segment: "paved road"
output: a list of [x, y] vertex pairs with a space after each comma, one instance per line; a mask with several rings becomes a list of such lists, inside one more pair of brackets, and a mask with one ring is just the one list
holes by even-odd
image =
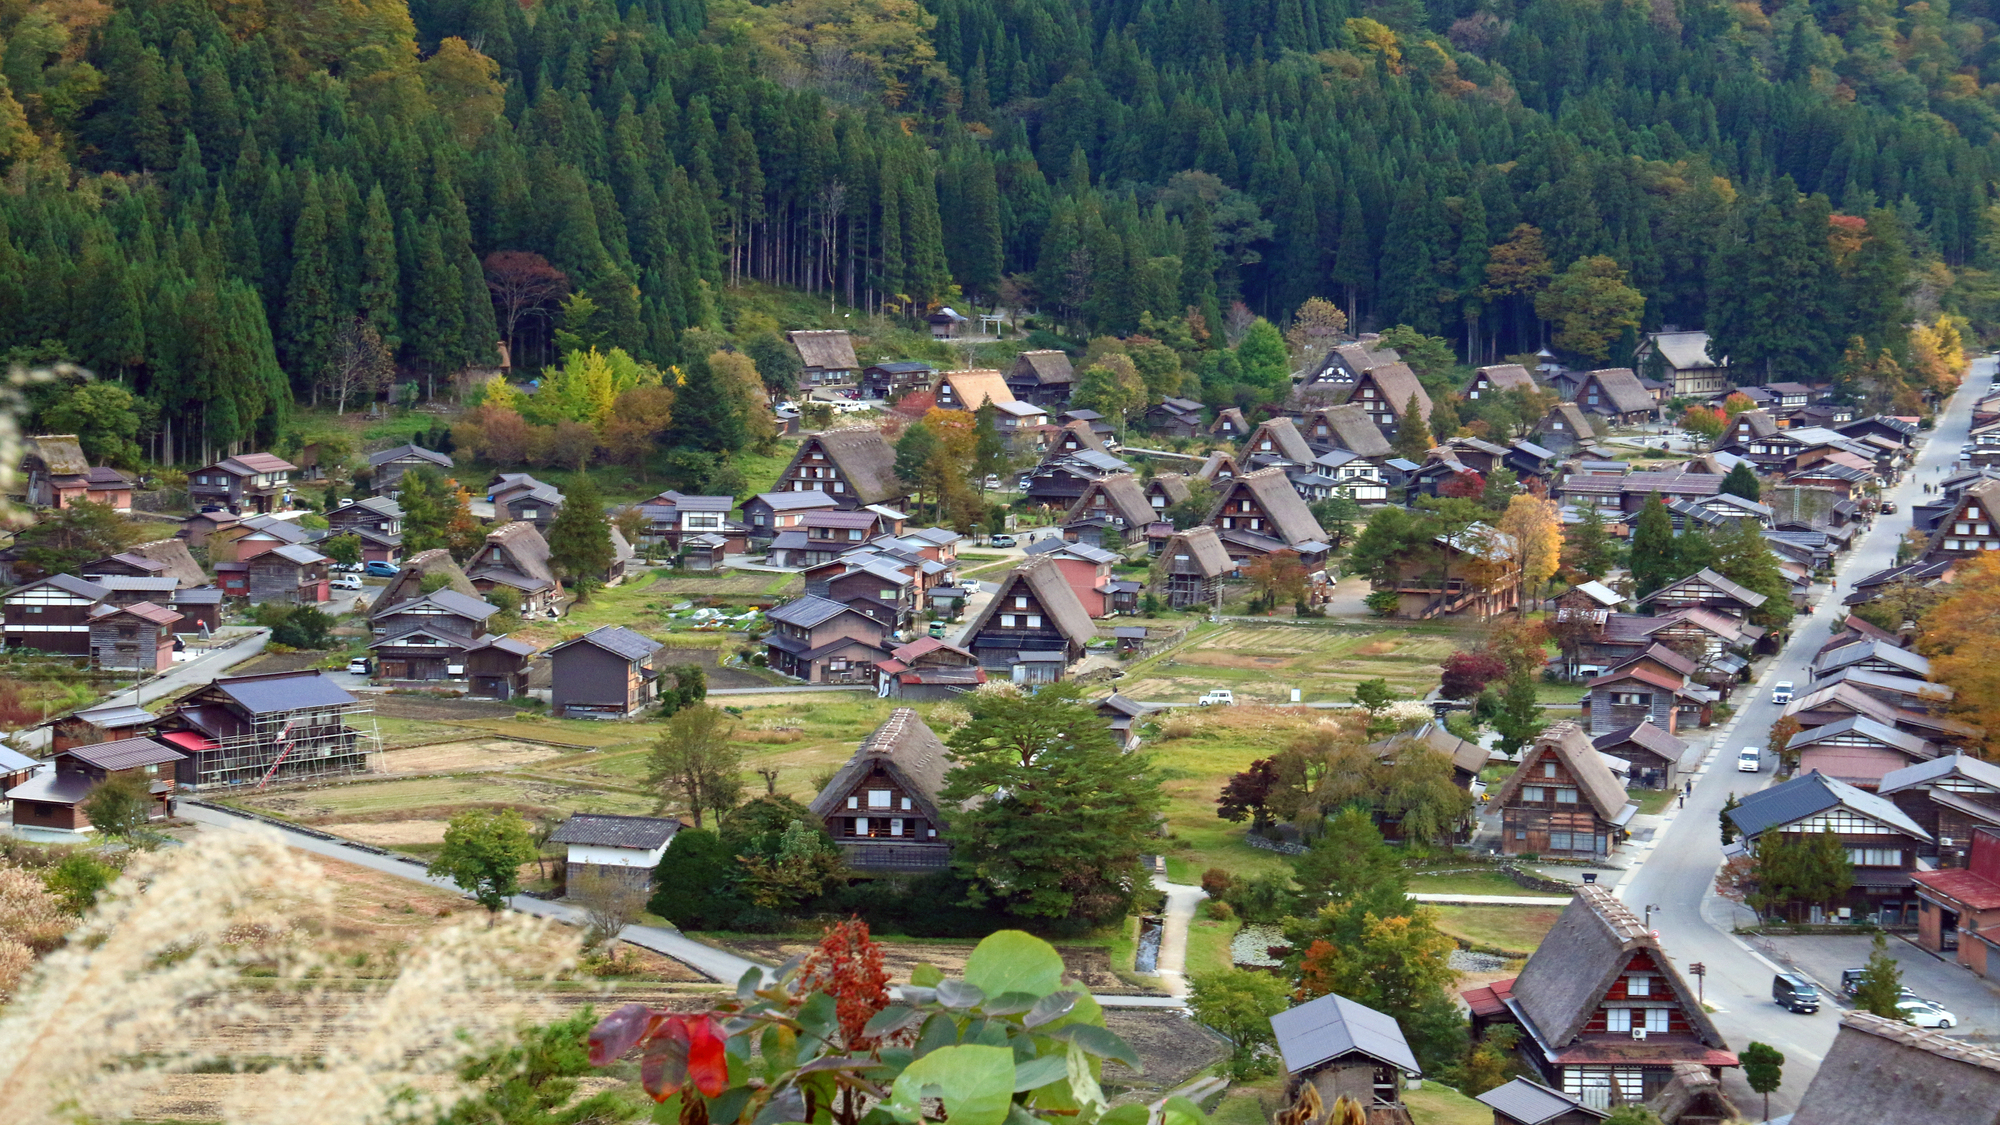
[[[1722, 858], [1718, 816], [1727, 795], [1751, 792], [1770, 785], [1773, 762], [1759, 775], [1736, 772], [1733, 758], [1742, 746], [1764, 746], [1782, 708], [1770, 702], [1770, 685], [1783, 679], [1804, 686], [1812, 658], [1845, 614], [1837, 592], [1822, 593], [1815, 612], [1794, 620], [1793, 638], [1756, 683], [1738, 690], [1739, 712], [1713, 739], [1712, 749], [1685, 809], [1656, 841], [1646, 859], [1616, 892], [1635, 913], [1659, 905], [1653, 921], [1667, 952], [1683, 968], [1697, 960], [1707, 965], [1705, 991], [1718, 1027], [1735, 1050], [1754, 1040], [1775, 1046], [1787, 1057], [1785, 1088], [1771, 1096], [1773, 1114], [1789, 1113], [1833, 1040], [1841, 1010], [1829, 1005], [1813, 1016], [1793, 1015], [1770, 1001], [1771, 977], [1778, 967], [1729, 933], [1734, 905], [1713, 895], [1713, 878]], [[1939, 480], [1939, 468], [1951, 466], [1966, 438], [1972, 406], [1996, 371], [1994, 358], [1975, 360], [1971, 377], [1948, 404], [1903, 483], [1883, 493], [1904, 513], [1878, 521], [1836, 567], [1841, 585], [1894, 564], [1897, 540], [1909, 527], [1908, 511], [1924, 496], [1919, 485]], [[1741, 1106], [1760, 1106], [1735, 1069], [1725, 1073], [1725, 1084]]]
[[[182, 688], [209, 683], [229, 669], [262, 652], [269, 637], [269, 630], [259, 627], [247, 638], [191, 661], [174, 665], [170, 671], [136, 688], [117, 693], [97, 703], [93, 707], [140, 703], [158, 699]], [[24, 753], [36, 754], [46, 749], [51, 737], [50, 727], [44, 726], [16, 733], [10, 741]]]

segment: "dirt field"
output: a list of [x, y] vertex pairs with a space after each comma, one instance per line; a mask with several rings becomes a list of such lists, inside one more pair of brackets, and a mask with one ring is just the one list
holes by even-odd
[[527, 811], [600, 812], [639, 815], [650, 813], [656, 803], [648, 796], [583, 788], [499, 774], [372, 781], [307, 789], [248, 795], [238, 799], [243, 806], [312, 826], [337, 821], [365, 821], [446, 817], [465, 807], [513, 807]]
[[487, 769], [504, 770], [559, 756], [563, 752], [559, 748], [528, 743], [501, 740], [456, 742], [384, 751], [381, 757], [381, 772], [386, 775], [450, 772]]
[[1188, 702], [1210, 688], [1231, 688], [1239, 702], [1286, 702], [1293, 687], [1301, 690], [1303, 702], [1351, 700], [1354, 685], [1363, 680], [1382, 677], [1404, 695], [1419, 696], [1437, 682], [1441, 660], [1458, 646], [1461, 639], [1447, 631], [1421, 632], [1398, 628], [1362, 628], [1235, 622], [1175, 652], [1171, 658], [1139, 669], [1118, 686], [1121, 693], [1138, 700]]
[[403, 695], [380, 693], [371, 696], [370, 705], [376, 715], [384, 717], [441, 722], [512, 718], [520, 709], [512, 704], [492, 701], [445, 698], [423, 695]]
[[444, 820], [392, 820], [372, 822], [329, 822], [320, 826], [324, 830], [354, 841], [381, 846], [442, 843], [448, 822]]
[[[886, 941], [881, 943], [886, 969], [894, 982], [907, 983], [915, 966], [928, 962], [950, 976], [960, 975], [977, 942], [918, 942]], [[1113, 972], [1105, 949], [1092, 946], [1058, 946], [1069, 977], [1097, 994], [1157, 994], [1130, 985]], [[735, 940], [721, 944], [745, 956], [779, 965], [814, 948], [813, 940], [803, 939]]]

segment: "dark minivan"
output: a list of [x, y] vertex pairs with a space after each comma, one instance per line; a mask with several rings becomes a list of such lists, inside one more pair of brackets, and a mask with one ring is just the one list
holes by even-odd
[[1815, 1013], [1819, 1007], [1820, 995], [1815, 985], [1801, 976], [1791, 973], [1780, 973], [1774, 976], [1772, 994], [1775, 1002], [1795, 1013]]

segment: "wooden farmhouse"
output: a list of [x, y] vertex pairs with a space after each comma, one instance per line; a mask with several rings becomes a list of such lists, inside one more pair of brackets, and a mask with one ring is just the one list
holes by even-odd
[[140, 601], [129, 605], [100, 604], [91, 610], [89, 635], [92, 661], [96, 668], [152, 674], [169, 670], [173, 665], [174, 627], [183, 620], [181, 614], [147, 601]]
[[769, 667], [774, 671], [814, 684], [874, 683], [876, 663], [891, 655], [885, 638], [890, 628], [884, 621], [838, 601], [808, 594], [770, 610], [766, 617], [771, 627], [764, 639]]
[[1799, 773], [1818, 772], [1866, 790], [1879, 791], [1889, 775], [1938, 758], [1942, 750], [1919, 735], [1904, 731], [1862, 714], [1854, 714], [1803, 730], [1792, 736], [1785, 749], [1797, 758]]
[[413, 444], [406, 444], [377, 452], [368, 455], [370, 489], [378, 496], [392, 498], [400, 494], [400, 482], [403, 475], [413, 469], [426, 468], [437, 470], [448, 470], [454, 467], [454, 460], [449, 454], [425, 449]]
[[1110, 542], [1129, 542], [1128, 538], [1142, 533], [1155, 519], [1155, 511], [1135, 473], [1125, 472], [1109, 475], [1089, 483], [1064, 517], [1061, 525], [1064, 538], [1102, 547]]
[[404, 513], [397, 501], [385, 495], [370, 498], [351, 500], [327, 511], [325, 515], [330, 527], [329, 536], [353, 534], [361, 541], [361, 561], [395, 563], [400, 559], [402, 551], [402, 520]]
[[1589, 418], [1577, 404], [1565, 402], [1556, 404], [1530, 431], [1529, 436], [1535, 443], [1561, 456], [1571, 454], [1595, 442], [1597, 435]]
[[927, 390], [937, 372], [932, 365], [919, 361], [889, 361], [862, 368], [861, 385], [863, 397], [874, 399], [890, 399], [910, 392]]
[[305, 779], [366, 770], [377, 743], [372, 730], [363, 731], [347, 721], [365, 711], [359, 700], [321, 672], [308, 670], [222, 677], [182, 697], [158, 717], [158, 739], [187, 754], [190, 760], [180, 767], [180, 781], [197, 787], [257, 784], [268, 778]]
[[1233, 444], [1241, 440], [1252, 429], [1241, 409], [1231, 406], [1219, 411], [1207, 431], [1209, 435], [1219, 441]]
[[1634, 362], [1642, 368], [1648, 368], [1657, 355], [1664, 376], [1671, 385], [1672, 397], [1704, 397], [1722, 393], [1728, 386], [1729, 364], [1727, 356], [1718, 359], [1710, 356], [1710, 335], [1703, 331], [1664, 331], [1648, 335], [1635, 351]]
[[1407, 1081], [1420, 1077], [1422, 1071], [1395, 1018], [1340, 995], [1330, 993], [1271, 1016], [1270, 1023], [1287, 1076], [1286, 1100], [1295, 1100], [1300, 1089], [1311, 1084], [1326, 1107], [1342, 1096], [1365, 1107], [1370, 1125], [1408, 1125], [1410, 1120], [1401, 1096]]
[[1715, 1074], [1739, 1063], [1691, 988], [1641, 920], [1605, 887], [1583, 884], [1517, 977], [1465, 992], [1476, 1036], [1495, 1025], [1510, 1024], [1521, 1030], [1519, 1054], [1535, 1080], [1595, 1109], [1643, 1103], [1662, 1092], [1674, 1080], [1676, 1064], [1693, 1063]]
[[1463, 396], [1469, 400], [1479, 400], [1483, 397], [1490, 399], [1510, 390], [1534, 391], [1539, 388], [1524, 366], [1517, 364], [1502, 364], [1479, 367], [1464, 387]]
[[1471, 525], [1457, 535], [1435, 537], [1431, 551], [1410, 552], [1398, 558], [1389, 579], [1377, 583], [1377, 589], [1392, 590], [1400, 596], [1396, 615], [1422, 620], [1463, 613], [1484, 620], [1518, 607], [1523, 589], [1522, 570], [1514, 560], [1511, 539], [1490, 525], [1482, 522]]
[[12, 806], [13, 823], [17, 831], [25, 828], [57, 838], [91, 832], [92, 824], [81, 806], [94, 787], [112, 777], [135, 776], [144, 782], [153, 800], [149, 817], [157, 821], [172, 815], [176, 773], [188, 756], [151, 738], [129, 738], [113, 742], [71, 747], [55, 753], [51, 769], [45, 767], [3, 794]]
[[838, 508], [852, 509], [871, 504], [892, 504], [907, 498], [909, 489], [894, 473], [895, 452], [878, 430], [863, 427], [831, 430], [808, 436], [779, 477], [774, 492], [822, 492], [832, 496]]
[[1964, 867], [1973, 830], [1983, 827], [2000, 830], [2000, 766], [1972, 755], [1956, 753], [1897, 768], [1882, 778], [1877, 793], [1891, 801], [1936, 840], [1935, 859], [1939, 868]]
[[975, 411], [989, 401], [997, 407], [1016, 401], [1001, 371], [988, 369], [946, 371], [940, 378], [936, 392], [936, 406], [941, 409]]
[[1589, 692], [1582, 702], [1587, 731], [1601, 734], [1647, 721], [1669, 735], [1678, 735], [1681, 730], [1709, 726], [1717, 693], [1696, 680], [1697, 663], [1662, 644], [1655, 644], [1636, 654], [1621, 659], [1602, 675], [1588, 681]]
[[1323, 576], [1326, 558], [1331, 549], [1326, 535], [1281, 468], [1267, 468], [1234, 477], [1219, 485], [1216, 505], [1204, 523], [1216, 530], [1225, 550], [1239, 568], [1252, 561], [1287, 549], [1297, 553], [1308, 576]]
[[295, 466], [269, 453], [251, 453], [231, 457], [196, 470], [187, 478], [190, 501], [194, 506], [215, 505], [239, 514], [247, 509], [259, 513], [268, 513], [283, 507]]
[[1960, 492], [1955, 508], [1940, 518], [1923, 559], [1928, 562], [1969, 557], [1981, 551], [2000, 550], [2000, 480], [1979, 480]]
[[1683, 608], [1704, 608], [1741, 619], [1763, 606], [1767, 599], [1766, 595], [1754, 592], [1730, 580], [1709, 568], [1704, 568], [1696, 573], [1659, 588], [1638, 601], [1639, 607], [1651, 607], [1650, 612], [1662, 612]]
[[1503, 853], [1601, 859], [1617, 849], [1638, 806], [1628, 800], [1623, 786], [1576, 723], [1562, 722], [1548, 728], [1522, 756], [1521, 765], [1504, 781], [1493, 802], [1502, 810]]
[[28, 649], [56, 655], [87, 657], [91, 654], [91, 610], [108, 599], [110, 592], [103, 587], [68, 574], [57, 574], [13, 588], [0, 597], [0, 623], [7, 649]]
[[151, 731], [158, 717], [150, 712], [131, 704], [109, 704], [75, 712], [57, 719], [50, 726], [50, 750], [58, 751], [74, 746], [116, 741], [144, 735]]
[[1613, 368], [1588, 372], [1581, 378], [1574, 400], [1588, 414], [1603, 417], [1612, 424], [1621, 426], [1642, 424], [1652, 416], [1658, 405], [1654, 397], [1630, 368]]
[[988, 670], [1007, 669], [1015, 683], [1050, 682], [1061, 679], [1069, 664], [1081, 658], [1088, 642], [1095, 634], [1095, 626], [1054, 559], [1035, 556], [1002, 577], [998, 591], [965, 632], [966, 646]]
[[622, 626], [605, 625], [547, 650], [551, 673], [551, 712], [560, 717], [597, 718], [627, 718], [651, 705], [658, 699], [658, 654], [664, 645]]
[[563, 494], [553, 486], [540, 481], [527, 474], [501, 474], [488, 488], [488, 498], [493, 504], [496, 518], [509, 521], [524, 521], [533, 525], [539, 531], [545, 531], [554, 520], [565, 502]]
[[133, 482], [115, 468], [89, 465], [75, 435], [43, 435], [24, 439], [22, 467], [28, 504], [41, 508], [66, 508], [79, 501], [103, 504], [122, 512], [131, 511]]
[[1016, 399], [1047, 408], [1060, 408], [1067, 405], [1076, 380], [1073, 365], [1067, 353], [1059, 350], [1032, 350], [1020, 353], [1005, 376], [1006, 385]]
[[1413, 397], [1421, 417], [1428, 422], [1433, 402], [1407, 363], [1397, 362], [1370, 368], [1362, 373], [1353, 383], [1346, 402], [1361, 406], [1385, 437], [1394, 438]]
[[899, 707], [861, 743], [856, 752], [815, 797], [810, 807], [842, 850], [849, 866], [863, 873], [923, 872], [942, 869], [949, 864], [950, 849], [939, 833], [946, 820], [937, 799], [950, 766], [944, 745], [912, 708]]
[[1203, 416], [1204, 405], [1198, 401], [1177, 397], [1169, 397], [1146, 410], [1143, 423], [1150, 432], [1174, 438], [1194, 438], [1205, 432], [1206, 426]]
[[1166, 604], [1175, 609], [1187, 609], [1192, 605], [1213, 606], [1225, 580], [1237, 568], [1213, 526], [1191, 526], [1186, 530], [1177, 530], [1160, 551], [1160, 556], [1166, 559]]
[[948, 699], [986, 683], [987, 675], [973, 654], [936, 638], [925, 636], [891, 649], [889, 658], [875, 664], [877, 692], [881, 698], [915, 701], [936, 701]]
[[1679, 789], [1685, 779], [1683, 774], [1699, 766], [1699, 755], [1690, 756], [1690, 744], [1649, 721], [1642, 720], [1636, 724], [1597, 735], [1592, 744], [1598, 753], [1621, 759], [1629, 764], [1628, 775], [1631, 787], [1671, 791]]
[[[1852, 864], [1853, 884], [1845, 902], [1834, 908], [1845, 916], [1874, 917], [1883, 925], [1894, 926], [1918, 920], [1918, 906], [1911, 877], [1919, 867], [1919, 857], [1936, 842], [1933, 837], [1890, 800], [1822, 774], [1809, 773], [1746, 795], [1726, 814], [1749, 844], [1771, 833], [1793, 839], [1829, 831], [1839, 836]], [[1801, 921], [1822, 921], [1825, 913], [1820, 905], [1789, 910]]]
[[515, 520], [488, 533], [484, 543], [469, 561], [462, 576], [473, 593], [484, 596], [501, 587], [513, 590], [520, 597], [522, 617], [556, 615], [561, 594], [561, 586], [552, 569], [548, 544], [534, 524]]
[[795, 330], [787, 333], [788, 339], [797, 351], [802, 364], [799, 384], [805, 388], [853, 384], [861, 367], [856, 355], [850, 334], [843, 330]]

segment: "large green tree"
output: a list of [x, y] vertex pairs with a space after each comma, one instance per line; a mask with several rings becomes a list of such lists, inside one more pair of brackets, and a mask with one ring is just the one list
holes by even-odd
[[945, 828], [954, 868], [967, 879], [975, 902], [990, 901], [1009, 912], [1031, 918], [1093, 922], [1124, 915], [1137, 889], [1137, 858], [1151, 846], [1150, 835], [1164, 800], [1148, 755], [1122, 752], [1075, 684], [1045, 685], [1031, 695], [1004, 693], [969, 696], [971, 718], [948, 738], [953, 767], [939, 796], [941, 806], [953, 810]]
[[588, 474], [579, 473], [571, 478], [562, 506], [548, 527], [549, 560], [559, 575], [584, 592], [601, 583], [614, 558], [610, 524], [595, 482]]
[[456, 815], [448, 822], [442, 846], [426, 870], [429, 875], [447, 879], [478, 901], [489, 913], [489, 920], [519, 891], [518, 869], [524, 864], [535, 861], [536, 853], [529, 827], [515, 809], [473, 809]]

